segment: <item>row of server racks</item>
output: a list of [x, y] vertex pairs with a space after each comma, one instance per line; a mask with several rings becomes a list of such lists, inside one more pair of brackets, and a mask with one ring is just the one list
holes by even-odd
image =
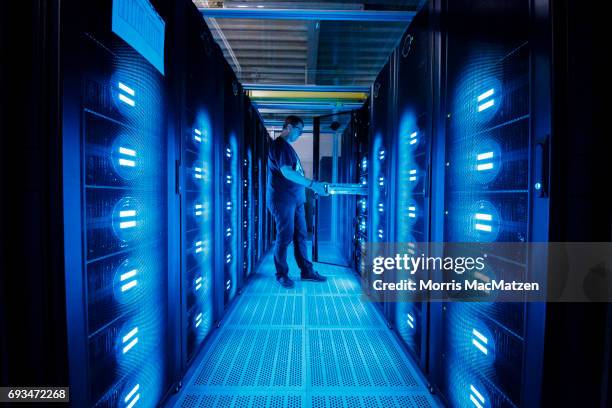
[[[477, 251], [479, 243], [518, 243], [584, 240], [586, 233], [608, 242], [610, 231], [599, 234], [592, 229], [597, 216], [609, 221], [609, 210], [599, 207], [582, 229], [570, 228], [574, 214], [565, 201], [576, 201], [586, 182], [566, 174], [562, 166], [575, 158], [570, 151], [595, 149], [596, 143], [585, 139], [581, 130], [574, 128], [575, 135], [567, 133], [558, 107], [564, 85], [555, 63], [561, 66], [564, 43], [554, 36], [553, 26], [567, 28], [569, 9], [555, 8], [547, 1], [470, 2], [472, 1], [429, 1], [416, 16], [372, 86], [368, 101], [354, 116], [344, 135], [353, 145], [351, 182], [368, 185], [368, 195], [354, 199], [355, 209], [353, 223], [347, 223], [354, 236], [353, 250], [344, 254], [361, 277], [366, 292], [371, 294], [372, 279], [380, 279], [366, 268], [367, 244], [393, 243], [399, 254], [453, 256], [444, 246], [426, 243], [468, 243]], [[402, 294], [397, 298], [377, 295], [372, 298], [409, 353], [427, 377], [432, 390], [450, 407], [598, 406], [605, 384], [586, 372], [606, 372], [605, 352], [600, 348], [590, 357], [567, 358], [567, 348], [583, 349], [584, 341], [557, 343], [559, 338], [569, 336], [559, 321], [579, 319], [582, 333], [592, 333], [598, 344], [604, 344], [606, 305], [567, 305], [509, 302], [423, 302]], [[493, 261], [485, 273], [468, 277], [485, 282], [491, 279], [553, 279], [558, 270], [546, 265], [546, 254], [519, 251], [515, 255], [488, 253]], [[592, 380], [566, 380], [574, 369]], [[572, 113], [586, 119], [588, 103]], [[602, 176], [591, 166], [588, 178], [600, 180]], [[549, 277], [527, 275], [527, 271], [548, 271]], [[587, 65], [573, 70], [587, 76]], [[590, 190], [592, 201], [597, 201], [595, 190]], [[577, 204], [573, 211], [584, 212]]]
[[[27, 348], [48, 351], [47, 355], [32, 355], [32, 366], [52, 366], [57, 384], [70, 384], [70, 401], [74, 407], [155, 407], [173, 390], [179, 390], [182, 378], [269, 247], [269, 223], [265, 203], [266, 163], [269, 136], [262, 121], [212, 37], [200, 13], [191, 1], [98, 0], [89, 2], [67, 1], [55, 6], [42, 2], [14, 7], [33, 23], [23, 29], [45, 30], [32, 44], [47, 56], [49, 65], [57, 64], [61, 77], [43, 78], [56, 93], [57, 123], [31, 149], [56, 167], [50, 200], [57, 204], [53, 216], [64, 220], [61, 227], [47, 231], [45, 246], [57, 241], [57, 271], [44, 277], [55, 285], [57, 310], [49, 313], [53, 325], [40, 332], [47, 345], [25, 334], [35, 329], [24, 327], [25, 344], [3, 343], [3, 351]], [[33, 378], [18, 361], [3, 362], [3, 383], [20, 383], [19, 378]], [[152, 55], [136, 51], [137, 41], [129, 38], [136, 31]], [[122, 36], [116, 34], [118, 21], [133, 30]], [[56, 149], [43, 150], [50, 140]]]

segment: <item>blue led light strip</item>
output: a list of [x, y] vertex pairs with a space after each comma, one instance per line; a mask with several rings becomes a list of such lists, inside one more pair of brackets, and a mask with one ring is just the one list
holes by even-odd
[[123, 401], [127, 404], [125, 408], [132, 408], [140, 398], [140, 394], [136, 392], [138, 392], [140, 388], [140, 384], [136, 384], [132, 389], [126, 396]]
[[476, 213], [474, 217], [478, 222], [474, 225], [475, 229], [481, 231], [488, 232], [492, 232], [492, 226], [490, 223], [492, 220], [492, 215], [490, 214], [480, 213]]
[[485, 401], [486, 401], [484, 397], [481, 392], [480, 392], [472, 385], [470, 385], [470, 397], [469, 395], [470, 400], [474, 405], [475, 407], [480, 408], [484, 408]]
[[477, 97], [478, 107], [478, 112], [481, 112], [495, 105], [495, 99], [491, 98], [494, 94], [494, 89], [490, 89], [488, 90]]
[[480, 171], [489, 170], [493, 169], [494, 165], [492, 161], [489, 161], [494, 158], [494, 153], [491, 151], [488, 152], [477, 154], [477, 171]]
[[136, 104], [134, 97], [135, 97], [135, 90], [121, 82], [119, 82], [118, 87], [120, 91], [118, 96], [120, 101], [132, 107], [134, 107]]
[[137, 269], [134, 269], [120, 275], [120, 281], [123, 283], [121, 287], [121, 292], [124, 292], [136, 286], [138, 282], [135, 278], [137, 274]]
[[138, 342], [138, 336], [137, 338], [138, 331], [138, 327], [135, 327], [127, 334], [122, 338], [122, 342], [124, 345], [123, 350], [122, 350], [124, 355], [125, 354], [135, 346]]
[[488, 339], [481, 333], [478, 330], [474, 329], [472, 331], [473, 338], [472, 339], [472, 344], [479, 350], [484, 354], [486, 355], [488, 354], [488, 350], [486, 346], [488, 343]]
[[410, 328], [414, 329], [414, 317], [409, 313], [407, 313], [407, 323], [410, 327]]

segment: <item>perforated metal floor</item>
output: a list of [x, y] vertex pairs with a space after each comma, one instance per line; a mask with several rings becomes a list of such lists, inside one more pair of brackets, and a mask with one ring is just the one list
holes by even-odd
[[[302, 282], [296, 279], [296, 288], [287, 290], [275, 284], [272, 257], [268, 256], [214, 336], [211, 344], [201, 362], [183, 388], [174, 406], [184, 408], [211, 408], [216, 407], [239, 408], [299, 408], [303, 407], [322, 408], [408, 408], [426, 408], [438, 406], [373, 305], [362, 299], [358, 281], [348, 269], [321, 264], [316, 265], [317, 271], [328, 276], [327, 283]], [[292, 271], [298, 271], [293, 259], [290, 265]]]

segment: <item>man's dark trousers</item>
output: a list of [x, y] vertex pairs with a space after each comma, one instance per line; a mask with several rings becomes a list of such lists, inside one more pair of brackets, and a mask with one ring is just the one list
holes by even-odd
[[287, 250], [289, 245], [293, 240], [294, 246], [294, 255], [297, 263], [302, 275], [309, 275], [313, 270], [313, 264], [308, 260], [306, 243], [307, 235], [307, 231], [304, 207], [304, 203], [292, 200], [269, 200], [268, 206], [274, 218], [276, 225], [276, 240], [274, 250], [274, 259], [276, 270], [276, 277], [288, 276], [289, 268], [287, 262]]

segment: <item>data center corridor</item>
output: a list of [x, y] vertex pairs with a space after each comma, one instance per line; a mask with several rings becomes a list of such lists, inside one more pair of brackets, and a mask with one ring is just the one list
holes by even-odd
[[[478, 1], [474, 0], [96, 0], [0, 1], [1, 80], [7, 107], [0, 110], [0, 189], [7, 197], [0, 201], [3, 264], [0, 273], [0, 405], [5, 391], [47, 405], [51, 400], [33, 396], [42, 387], [57, 391], [57, 400], [76, 408], [473, 408], [610, 407], [612, 358], [612, 224], [609, 200], [601, 199], [610, 175], [608, 138], [593, 129], [592, 67], [599, 66], [599, 50], [591, 49], [593, 16], [604, 14], [584, 2], [543, 0]], [[301, 282], [291, 247], [288, 252], [292, 290], [275, 282], [274, 239], [290, 224], [296, 237], [307, 235], [308, 255], [327, 282]], [[293, 219], [270, 209], [280, 202], [296, 214]], [[295, 234], [297, 215], [307, 221]]]
[[[375, 306], [364, 298], [357, 278], [349, 268], [318, 263], [315, 269], [328, 276], [328, 282], [322, 283], [296, 281], [295, 289], [285, 289], [275, 283], [273, 275], [274, 268], [272, 254], [268, 254], [216, 332], [202, 358], [195, 364], [182, 389], [167, 405], [176, 408], [215, 407], [251, 408], [260, 407], [327, 407], [368, 408], [381, 407], [423, 408], [440, 406], [432, 397], [421, 376], [381, 317]], [[290, 266], [293, 276], [298, 270], [294, 258], [290, 255]]]

